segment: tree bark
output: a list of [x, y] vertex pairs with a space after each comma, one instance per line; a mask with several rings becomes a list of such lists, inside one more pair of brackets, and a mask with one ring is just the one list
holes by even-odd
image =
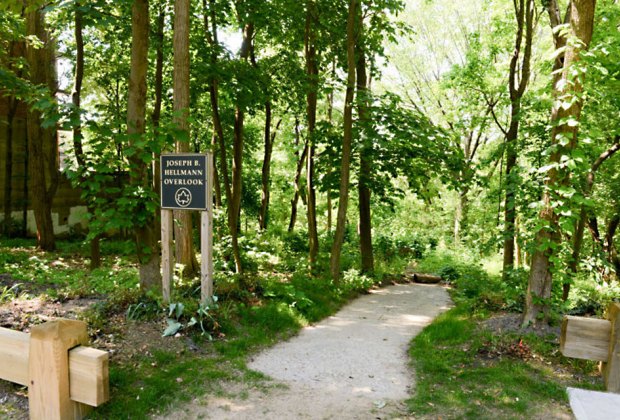
[[[294, 181], [294, 186], [295, 190], [293, 198], [291, 201], [291, 214], [288, 228], [288, 232], [292, 232], [295, 226], [297, 214], [297, 207], [300, 196], [303, 192], [300, 184], [302, 172], [306, 161], [308, 149], [308, 142], [307, 138], [301, 154], [297, 162], [296, 171]], [[295, 129], [295, 133], [296, 145], [299, 145], [300, 134], [299, 125], [299, 120], [296, 118]]]
[[[42, 114], [39, 110], [29, 109], [27, 117], [28, 152], [28, 167], [33, 210], [37, 227], [37, 239], [38, 247], [46, 251], [55, 250], [55, 240], [51, 210], [52, 206], [52, 201], [58, 185], [58, 153], [56, 131], [56, 127], [43, 127]], [[30, 71], [30, 79], [33, 84], [46, 86], [51, 96], [55, 95], [57, 88], [55, 65], [56, 61], [54, 44], [47, 30], [42, 9], [34, 8], [26, 12], [26, 26], [27, 34], [36, 36], [44, 44], [38, 50], [31, 45], [27, 45], [26, 56]]]
[[[569, 262], [569, 271], [572, 273], [577, 273], [583, 241], [583, 237], [586, 223], [588, 219], [588, 211], [585, 205], [581, 205], [580, 215], [572, 240], [572, 248], [571, 259]], [[613, 156], [616, 152], [620, 150], [620, 136], [616, 136], [615, 143], [598, 157], [592, 166], [589, 173], [587, 174], [583, 192], [584, 197], [588, 198], [591, 194], [595, 179], [595, 175], [597, 170], [605, 161]], [[568, 299], [570, 291], [570, 283], [563, 284], [563, 302]], [[605, 250], [610, 249], [607, 245], [610, 241], [608, 237], [604, 246]], [[613, 232], [610, 239], [613, 241]], [[598, 237], [598, 242], [600, 245], [600, 237]], [[612, 259], [608, 258], [611, 263]]]
[[[132, 32], [131, 63], [129, 81], [127, 107], [127, 131], [132, 145], [137, 144], [145, 131], [147, 88], [149, 26], [149, 15], [148, 0], [135, 0], [132, 7]], [[159, 257], [158, 246], [154, 230], [154, 214], [148, 214], [145, 223], [135, 226], [135, 232], [137, 252], [139, 262], [140, 286], [142, 290], [159, 289], [161, 285], [159, 267]], [[137, 152], [128, 158], [132, 167], [130, 181], [133, 186], [140, 186], [148, 190], [152, 187], [149, 177], [148, 169]]]
[[[83, 142], [81, 116], [81, 95], [84, 73], [84, 54], [83, 25], [83, 13], [80, 8], [81, 4], [76, 2], [74, 13], [74, 33], [76, 45], [76, 56], [74, 82], [74, 86], [72, 94], [72, 100], [75, 124], [73, 128], [73, 138], [74, 152], [78, 166], [80, 167], [80, 179], [82, 183], [86, 182], [85, 172], [86, 166], [86, 157], [83, 150]], [[98, 234], [90, 240], [90, 269], [93, 270], [101, 266], [100, 241], [101, 235]], [[87, 208], [88, 213], [94, 214], [93, 206], [89, 204]]]
[[[217, 78], [214, 71], [213, 75], [209, 80], [209, 91], [212, 115], [212, 119], [214, 134], [214, 138], [212, 142], [214, 149], [214, 158], [215, 160], [216, 150], [219, 154], [220, 170], [224, 186], [224, 190], [227, 202], [229, 204], [232, 200], [232, 194], [230, 180], [228, 173], [228, 168], [226, 146], [219, 110], [219, 100], [218, 95], [219, 91]], [[207, 1], [203, 0], [204, 20], [204, 24], [205, 34], [207, 41], [211, 47], [210, 62], [213, 69], [217, 66], [219, 45], [217, 35], [216, 7], [213, 0], [209, 0], [209, 6], [207, 9]], [[221, 208], [222, 204], [222, 195], [218, 176], [215, 186], [217, 206]], [[214, 163], [214, 176], [219, 175]], [[208, 20], [211, 19], [210, 26]]]
[[[360, 153], [360, 165], [358, 177], [358, 196], [360, 248], [361, 260], [361, 271], [364, 273], [372, 273], [374, 270], [374, 259], [372, 243], [371, 202], [371, 191], [369, 187], [369, 179], [372, 173], [372, 144], [367, 135], [364, 135], [363, 129], [359, 129], [362, 134], [362, 143]], [[363, 43], [363, 25], [361, 13], [358, 11], [358, 39], [356, 44], [357, 60], [356, 66], [357, 80], [357, 100], [359, 119], [361, 124], [367, 123], [369, 119], [368, 102], [368, 79], [366, 71], [366, 52]]]
[[275, 128], [271, 131], [271, 123], [272, 117], [271, 102], [267, 101], [265, 104], [265, 113], [266, 115], [264, 133], [264, 153], [261, 174], [261, 187], [262, 191], [261, 198], [261, 206], [259, 212], [259, 228], [266, 231], [269, 221], [270, 187], [270, 179], [272, 154], [276, 136], [282, 120], [281, 118], [277, 121]]
[[[551, 118], [552, 125], [551, 142], [555, 149], [550, 157], [550, 164], [559, 165], [561, 156], [573, 150], [577, 145], [578, 126], [565, 122], [571, 119], [579, 121], [583, 102], [580, 94], [582, 90], [582, 76], [572, 77], [571, 71], [579, 60], [581, 51], [588, 48], [592, 35], [596, 0], [573, 0], [571, 4], [570, 17], [571, 34], [578, 42], [567, 44], [562, 73], [562, 83], [555, 84], [556, 96]], [[543, 208], [538, 216], [545, 224], [535, 235], [536, 250], [533, 256], [526, 297], [526, 303], [522, 323], [525, 327], [536, 320], [542, 311], [546, 320], [548, 316], [553, 271], [552, 262], [554, 250], [561, 241], [558, 215], [554, 211], [552, 191], [568, 183], [570, 174], [566, 171], [554, 166], [549, 171], [545, 184], [546, 188], [543, 194]], [[567, 99], [571, 99], [571, 104], [568, 108], [560, 106]]]
[[9, 238], [11, 234], [12, 216], [12, 200], [13, 190], [12, 186], [13, 180], [13, 141], [14, 119], [19, 103], [17, 99], [9, 96], [8, 101], [8, 107], [6, 133], [5, 175], [4, 196], [4, 209], [3, 232]]
[[[174, 46], [173, 106], [175, 123], [178, 129], [187, 134], [184, 139], [177, 139], [175, 148], [177, 153], [185, 153], [190, 152], [189, 137], [189, 124], [188, 120], [190, 105], [190, 64], [189, 43], [190, 21], [190, 0], [175, 0], [174, 11]], [[200, 271], [194, 249], [193, 238], [193, 226], [191, 213], [183, 210], [176, 210], [173, 215], [177, 221], [174, 228], [176, 261], [183, 266], [183, 276], [192, 277]]]
[[[506, 166], [505, 170], [506, 178], [504, 213], [504, 240], [503, 273], [504, 278], [514, 267], [515, 241], [515, 226], [516, 212], [515, 193], [518, 186], [518, 181], [513, 171], [516, 166], [518, 154], [517, 149], [517, 143], [521, 113], [521, 103], [530, 78], [530, 68], [532, 45], [534, 30], [534, 16], [536, 12], [535, 0], [518, 0], [515, 4], [515, 13], [517, 24], [517, 30], [513, 55], [510, 62], [509, 79], [509, 89], [511, 108], [509, 128], [505, 134], [506, 148]], [[525, 44], [522, 52], [523, 40]]]
[[[163, 77], [164, 55], [164, 44], [165, 42], [164, 31], [166, 11], [166, 0], [160, 0], [158, 3], [158, 12], [155, 31], [156, 51], [156, 58], [154, 88], [155, 98], [151, 115], [151, 119], [153, 126], [154, 135], [157, 137], [159, 133], [163, 95]], [[162, 196], [161, 195], [160, 153], [153, 153], [152, 176], [152, 187], [158, 197]], [[161, 242], [161, 216], [158, 212], [155, 216], [155, 224], [154, 228], [157, 242]]]
[[305, 42], [306, 72], [309, 86], [306, 97], [307, 131], [307, 137], [308, 145], [306, 178], [307, 198], [307, 208], [309, 251], [309, 258], [310, 270], [315, 271], [319, 248], [316, 209], [316, 191], [314, 185], [314, 158], [315, 154], [314, 133], [316, 125], [319, 69], [318, 68], [316, 46], [316, 27], [318, 23], [318, 12], [314, 0], [308, 0], [307, 4], [305, 28]]
[[347, 22], [347, 36], [346, 40], [347, 54], [347, 85], [345, 97], [344, 112], [344, 118], [343, 122], [344, 128], [342, 150], [341, 172], [339, 194], [340, 198], [339, 203], [333, 244], [331, 249], [330, 264], [330, 269], [331, 275], [334, 281], [339, 281], [340, 273], [340, 259], [344, 238], [348, 200], [352, 141], [352, 126], [353, 120], [352, 116], [354, 93], [356, 85], [356, 63], [355, 54], [356, 32], [356, 23], [359, 4], [358, 0], [350, 0]]
[[[241, 207], [242, 185], [242, 173], [244, 138], [244, 120], [245, 112], [244, 107], [238, 99], [235, 112], [233, 154], [231, 200], [228, 204], [228, 214], [229, 228], [231, 235], [235, 269], [238, 274], [243, 274], [243, 269], [238, 242], [239, 220]], [[239, 56], [241, 60], [247, 61], [251, 50], [254, 33], [254, 26], [251, 22], [244, 25], [242, 42]]]

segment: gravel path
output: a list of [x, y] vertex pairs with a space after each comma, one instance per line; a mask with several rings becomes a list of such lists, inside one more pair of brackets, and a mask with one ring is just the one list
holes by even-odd
[[195, 401], [184, 409], [182, 413], [175, 413], [174, 418], [249, 419], [365, 419], [390, 418], [402, 411], [402, 400], [406, 399], [415, 385], [413, 374], [408, 366], [407, 348], [411, 339], [451, 304], [447, 291], [442, 286], [413, 284], [405, 284], [379, 289], [352, 302], [335, 315], [313, 326], [303, 329], [299, 335], [256, 356], [248, 365], [251, 369], [261, 372], [274, 379], [276, 386], [252, 390], [235, 389], [236, 385], [226, 393], [233, 397], [210, 397], [205, 401]]

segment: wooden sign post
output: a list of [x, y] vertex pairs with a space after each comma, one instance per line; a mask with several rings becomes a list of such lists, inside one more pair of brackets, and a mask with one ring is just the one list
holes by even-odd
[[161, 171], [161, 235], [162, 257], [162, 293], [164, 302], [169, 303], [170, 301], [174, 262], [173, 250], [173, 210], [201, 210], [201, 303], [205, 302], [213, 296], [213, 211], [212, 207], [213, 183], [213, 156], [210, 152], [206, 154], [167, 154], [161, 155], [160, 165]]

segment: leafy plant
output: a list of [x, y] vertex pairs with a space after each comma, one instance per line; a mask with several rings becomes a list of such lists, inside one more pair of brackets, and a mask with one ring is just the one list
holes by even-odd
[[184, 318], [185, 305], [180, 302], [170, 304], [168, 309], [167, 326], [162, 335], [164, 337], [169, 336], [173, 336], [183, 329], [188, 330], [195, 326], [199, 326], [202, 335], [206, 336], [209, 340], [213, 340], [212, 332], [218, 329], [219, 325], [212, 312], [218, 308], [217, 302], [218, 300], [217, 296], [213, 296], [209, 301], [200, 304], [194, 315], [187, 321]]
[[3, 287], [0, 291], [0, 304], [8, 302], [18, 297], [19, 293], [19, 288], [21, 285], [20, 283], [16, 283], [9, 287], [8, 285]]

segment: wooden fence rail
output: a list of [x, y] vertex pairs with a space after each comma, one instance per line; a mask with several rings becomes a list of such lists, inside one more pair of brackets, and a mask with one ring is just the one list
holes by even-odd
[[93, 407], [99, 406], [109, 399], [108, 352], [81, 346], [88, 342], [86, 324], [80, 321], [60, 319], [31, 327], [31, 334], [0, 328], [0, 379], [28, 386], [30, 419], [81, 419]]
[[569, 357], [602, 362], [602, 369], [606, 387], [609, 392], [620, 393], [620, 303], [612, 303], [608, 309], [606, 319], [601, 319], [567, 316], [563, 320], [560, 342], [560, 350], [564, 356]]

